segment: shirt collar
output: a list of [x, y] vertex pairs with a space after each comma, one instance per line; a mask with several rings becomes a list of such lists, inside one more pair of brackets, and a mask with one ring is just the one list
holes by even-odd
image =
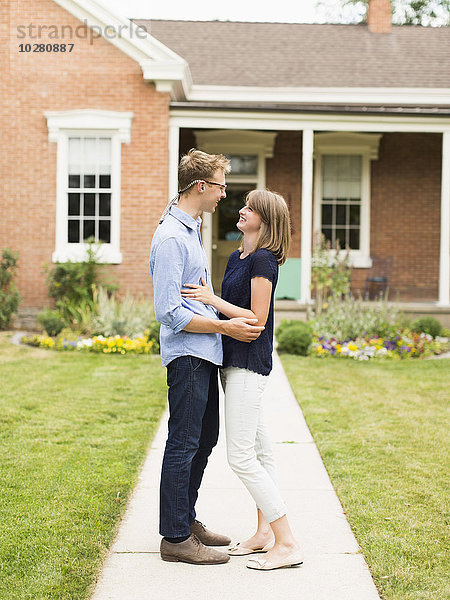
[[195, 231], [196, 231], [201, 224], [202, 220], [199, 216], [196, 220], [188, 214], [180, 209], [176, 206], [171, 206], [169, 214], [188, 227]]

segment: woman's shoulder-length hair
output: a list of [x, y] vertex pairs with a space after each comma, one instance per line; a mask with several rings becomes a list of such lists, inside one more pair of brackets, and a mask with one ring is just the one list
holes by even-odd
[[[280, 194], [264, 189], [258, 189], [249, 191], [246, 197], [246, 204], [260, 216], [262, 221], [260, 233], [254, 251], [261, 248], [265, 248], [274, 254], [279, 265], [284, 264], [288, 255], [291, 239], [291, 228], [289, 210], [284, 198]], [[243, 251], [242, 243], [239, 251]]]

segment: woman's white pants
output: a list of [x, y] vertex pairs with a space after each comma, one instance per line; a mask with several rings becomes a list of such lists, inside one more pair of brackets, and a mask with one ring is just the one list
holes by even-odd
[[276, 484], [276, 467], [269, 432], [264, 418], [263, 401], [263, 394], [267, 381], [267, 377], [245, 369], [229, 367], [221, 370], [220, 374], [225, 396], [225, 414], [227, 449], [227, 454], [229, 465], [245, 485], [268, 522], [272, 522], [286, 514], [286, 508]]

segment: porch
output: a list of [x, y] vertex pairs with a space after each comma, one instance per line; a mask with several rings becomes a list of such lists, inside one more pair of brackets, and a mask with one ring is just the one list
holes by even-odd
[[[338, 238], [351, 248], [352, 292], [363, 293], [367, 277], [386, 275], [380, 271], [388, 269], [388, 288], [413, 314], [446, 314], [440, 308], [450, 309], [450, 243], [450, 122], [442, 116], [318, 114], [308, 113], [178, 108], [173, 104], [170, 120], [169, 166], [170, 196], [174, 195], [177, 187], [177, 168], [180, 154], [195, 146], [209, 152], [221, 152], [238, 159], [255, 158], [257, 167], [253, 172], [236, 171], [228, 179], [232, 185], [243, 184], [274, 189], [285, 197], [290, 207], [293, 229], [293, 241], [290, 257], [281, 269], [276, 298], [279, 310], [301, 314], [311, 300], [311, 265], [314, 233], [322, 231], [333, 244]], [[219, 250], [217, 217], [204, 215], [203, 240], [216, 282], [221, 278], [215, 258]], [[232, 244], [228, 244], [219, 270], [223, 270]], [[344, 178], [334, 175], [345, 172]]]

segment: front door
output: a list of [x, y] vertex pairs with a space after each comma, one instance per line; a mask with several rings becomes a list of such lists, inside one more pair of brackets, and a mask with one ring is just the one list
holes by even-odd
[[245, 203], [245, 196], [250, 190], [255, 189], [256, 185], [249, 183], [229, 183], [227, 189], [227, 197], [219, 203], [218, 208], [213, 215], [212, 238], [212, 278], [214, 289], [216, 294], [220, 294], [223, 277], [230, 254], [240, 246], [241, 234], [236, 225], [239, 219], [239, 211]]

